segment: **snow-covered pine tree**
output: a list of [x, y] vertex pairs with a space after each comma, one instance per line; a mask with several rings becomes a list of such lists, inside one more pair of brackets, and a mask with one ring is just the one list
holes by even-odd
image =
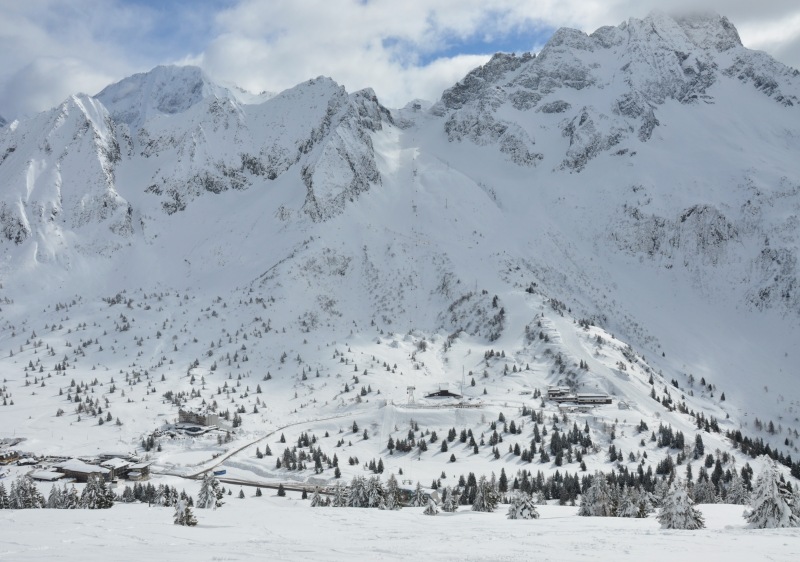
[[418, 480], [411, 503], [411, 507], [422, 507], [427, 505], [428, 501], [427, 495], [425, 493], [422, 489], [420, 482]]
[[637, 503], [638, 509], [637, 518], [647, 518], [654, 508], [654, 496], [643, 487], [637, 490]]
[[74, 485], [73, 484], [67, 492], [66, 483], [64, 489], [62, 493], [64, 500], [65, 505], [65, 509], [76, 509], [80, 507], [80, 497]]
[[69, 492], [65, 496], [66, 509], [78, 509], [80, 506], [80, 497], [74, 485], [70, 487]]
[[194, 515], [188, 501], [183, 499], [178, 499], [175, 503], [174, 524], [184, 526], [194, 526], [197, 524], [197, 520]]
[[664, 500], [669, 489], [669, 482], [667, 478], [661, 478], [656, 481], [653, 494], [654, 504], [653, 502], [654, 507], [661, 507]]
[[10, 509], [10, 504], [7, 492], [4, 485], [0, 481], [0, 509]]
[[595, 471], [591, 484], [584, 494], [582, 494], [578, 515], [583, 516], [596, 516], [607, 517], [614, 516], [613, 503], [612, 495], [604, 474]]
[[622, 517], [635, 518], [639, 516], [638, 494], [636, 490], [628, 486], [626, 486], [619, 491], [619, 499], [616, 512], [617, 517]]
[[705, 504], [709, 504], [718, 503], [718, 498], [716, 489], [713, 483], [707, 477], [701, 480], [698, 480], [692, 488], [692, 497], [694, 502], [698, 504], [702, 503]]
[[372, 476], [367, 480], [366, 487], [367, 504], [366, 507], [384, 509], [386, 508], [385, 499], [385, 491], [379, 477], [377, 476]]
[[401, 497], [399, 487], [395, 475], [392, 473], [387, 481], [385, 493], [385, 509], [390, 510], [396, 510], [401, 508]]
[[116, 496], [111, 486], [106, 486], [104, 481], [103, 485], [105, 496], [105, 500], [103, 504], [103, 508], [111, 508], [116, 501]]
[[365, 478], [361, 476], [354, 476], [351, 482], [347, 502], [347, 507], [369, 507], [369, 499], [367, 495], [367, 482]]
[[748, 491], [743, 478], [739, 475], [737, 471], [733, 469], [731, 481], [728, 484], [725, 499], [725, 503], [732, 504], [746, 505], [749, 504], [750, 498], [750, 492]]
[[487, 480], [485, 476], [481, 476], [477, 484], [475, 499], [473, 502], [472, 507], [472, 511], [489, 512], [493, 512], [499, 502], [499, 494], [492, 484]]
[[47, 501], [47, 508], [52, 509], [59, 509], [63, 508], [63, 503], [61, 491], [59, 487], [55, 484], [53, 484], [49, 493]]
[[109, 496], [108, 489], [103, 478], [97, 475], [92, 475], [89, 478], [86, 486], [81, 494], [80, 501], [80, 507], [88, 509], [106, 509], [113, 506], [113, 499]]
[[319, 488], [315, 487], [310, 503], [311, 507], [318, 507], [325, 506], [325, 502], [322, 497], [319, 491]]
[[507, 519], [535, 519], [539, 517], [539, 514], [532, 496], [522, 491], [515, 491], [512, 496], [507, 515]]
[[126, 486], [119, 501], [126, 503], [132, 503], [135, 501], [135, 497], [133, 489], [129, 486]]
[[692, 530], [704, 528], [704, 520], [702, 514], [694, 507], [692, 499], [690, 498], [683, 481], [675, 478], [670, 486], [660, 509], [658, 516], [658, 520], [661, 524], [662, 528], [671, 529], [683, 529]]
[[332, 505], [334, 507], [343, 507], [347, 506], [347, 489], [338, 481], [334, 487]]
[[26, 475], [21, 475], [12, 483], [8, 497], [9, 504], [12, 509], [31, 509], [44, 508], [46, 505], [46, 501], [43, 495], [39, 491], [32, 479]]
[[428, 504], [422, 514], [429, 515], [436, 515], [439, 513], [439, 509], [435, 501], [431, 498], [428, 498]]
[[460, 495], [458, 488], [452, 488], [448, 487], [444, 489], [443, 495], [442, 510], [450, 513], [454, 512], [458, 509], [459, 505]]
[[767, 461], [765, 468], [757, 479], [753, 488], [750, 504], [751, 509], [744, 514], [746, 519], [754, 528], [771, 528], [794, 527], [798, 526], [799, 521], [792, 509], [792, 494], [785, 482], [781, 481], [780, 472], [774, 460], [763, 457]]
[[224, 502], [222, 500], [224, 495], [219, 482], [211, 472], [207, 472], [204, 474], [196, 505], [200, 509], [215, 509], [222, 506]]

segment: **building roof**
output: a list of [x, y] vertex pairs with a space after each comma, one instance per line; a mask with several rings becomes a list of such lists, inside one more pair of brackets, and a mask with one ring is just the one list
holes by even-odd
[[55, 481], [64, 477], [63, 473], [54, 472], [45, 470], [40, 471], [36, 471], [30, 474], [30, 477], [35, 480], [44, 481]]
[[130, 469], [132, 470], [139, 471], [150, 466], [152, 463], [152, 461], [143, 461], [145, 462], [141, 462], [130, 465]]
[[129, 467], [132, 464], [128, 461], [117, 457], [118, 458], [113, 458], [101, 463], [101, 466], [108, 468], [117, 470], [118, 469]]
[[101, 466], [88, 464], [78, 459], [73, 458], [61, 463], [55, 465], [56, 467], [66, 471], [77, 473], [91, 474], [96, 473], [104, 474], [109, 474], [110, 470]]

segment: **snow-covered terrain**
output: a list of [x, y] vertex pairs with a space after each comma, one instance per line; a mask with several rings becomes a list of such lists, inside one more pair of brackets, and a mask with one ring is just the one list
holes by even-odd
[[[428, 105], [419, 101], [390, 112], [369, 89], [350, 94], [330, 78], [318, 77], [281, 93], [252, 97], [215, 84], [196, 67], [160, 67], [109, 86], [96, 96], [74, 95], [55, 109], [0, 128], [0, 426], [8, 447], [43, 457], [90, 457], [110, 453], [148, 457], [163, 481], [223, 468], [230, 480], [262, 485], [327, 485], [363, 474], [377, 460], [409, 490], [418, 482], [451, 487], [468, 474], [524, 479], [525, 475], [657, 472], [675, 459], [679, 476], [720, 465], [728, 474], [763, 470], [763, 452], [780, 458], [785, 476], [800, 474], [796, 342], [800, 340], [799, 222], [800, 206], [800, 73], [742, 45], [732, 24], [718, 15], [676, 19], [657, 13], [592, 33], [560, 29], [538, 55], [497, 55]], [[709, 530], [681, 536], [656, 532], [656, 520], [604, 523], [573, 521], [574, 506], [547, 506], [540, 522], [506, 522], [496, 515], [457, 513], [459, 532], [516, 533], [514, 546], [470, 553], [480, 559], [507, 555], [530, 546], [519, 523], [566, 537], [578, 523], [587, 525], [568, 556], [558, 556], [564, 541], [552, 542], [551, 559], [577, 559], [597, 553], [585, 544], [607, 536], [610, 551], [631, 556], [726, 545], [741, 536], [742, 551], [761, 552], [772, 535], [742, 530], [741, 509], [705, 506]], [[230, 525], [222, 514], [236, 511], [232, 541], [243, 557], [259, 547], [254, 502], [232, 500], [200, 525]], [[324, 539], [342, 525], [362, 529], [361, 516], [332, 512], [324, 514], [309, 555], [341, 560], [350, 550], [324, 554]], [[218, 429], [196, 436], [174, 428], [179, 408], [209, 408], [223, 417]], [[121, 506], [85, 526], [136, 529], [159, 524], [139, 506]], [[611, 397], [610, 405], [560, 407], [546, 393], [553, 385]], [[307, 520], [306, 503], [258, 498], [277, 512], [275, 524]], [[35, 559], [34, 540], [23, 533], [17, 549], [3, 545], [8, 559]], [[58, 529], [68, 512], [14, 514]], [[423, 532], [420, 513], [400, 511], [409, 540]], [[290, 535], [277, 533], [280, 557], [300, 558]], [[320, 449], [321, 462], [296, 458], [305, 437]], [[395, 536], [370, 544], [372, 553], [396, 553]], [[161, 544], [131, 544], [136, 552], [164, 552]], [[569, 447], [552, 445], [552, 434], [571, 433]], [[651, 534], [642, 549], [629, 543], [632, 534]], [[225, 539], [216, 531], [204, 536], [213, 550]], [[105, 540], [88, 531], [79, 539], [99, 547]], [[445, 388], [463, 398], [425, 397]], [[697, 434], [711, 459], [693, 452]], [[787, 544], [798, 539], [791, 531], [775, 531]], [[776, 559], [791, 550], [774, 543]], [[168, 529], [164, 541], [185, 541]]]
[[[531, 557], [548, 561], [613, 560], [635, 560], [672, 561], [677, 555], [688, 560], [720, 559], [737, 560], [790, 560], [800, 541], [796, 533], [787, 534], [786, 530], [754, 531], [742, 527], [741, 506], [713, 505], [703, 506], [708, 528], [701, 531], [661, 531], [654, 520], [615, 518], [576, 518], [574, 507], [542, 506], [540, 520], [507, 521], [502, 513], [459, 512], [425, 518], [421, 508], [406, 508], [398, 512], [350, 509], [311, 509], [296, 497], [254, 497], [249, 489], [245, 499], [231, 498], [228, 505], [216, 511], [202, 510], [197, 527], [176, 527], [171, 524], [172, 509], [142, 505], [117, 505], [111, 510], [81, 511], [82, 521], [76, 525], [73, 512], [56, 510], [0, 511], [0, 521], [9, 537], [0, 556], [9, 560], [48, 560], [54, 557], [71, 560], [139, 560], [143, 556], [180, 561], [193, 559], [240, 560], [265, 557], [283, 560], [406, 560], [414, 556], [434, 560], [508, 560]], [[42, 542], [42, 528], [46, 528], [50, 539]]]

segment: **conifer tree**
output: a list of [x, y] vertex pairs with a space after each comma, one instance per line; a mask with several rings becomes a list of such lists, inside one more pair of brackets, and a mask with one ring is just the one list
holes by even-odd
[[604, 474], [599, 472], [595, 472], [591, 485], [582, 496], [578, 515], [583, 516], [594, 516], [609, 517], [615, 515], [613, 498]]
[[452, 488], [448, 487], [444, 489], [443, 495], [442, 510], [450, 513], [455, 512], [458, 508], [459, 504], [460, 496], [458, 488]]
[[43, 495], [39, 491], [32, 479], [26, 475], [20, 475], [11, 485], [8, 495], [8, 504], [11, 509], [36, 509], [46, 507], [46, 501]]
[[385, 493], [385, 509], [390, 510], [396, 510], [401, 508], [401, 495], [395, 475], [392, 473], [387, 481]]
[[319, 488], [315, 488], [315, 489], [310, 502], [311, 507], [320, 507], [326, 505], [319, 491]]
[[635, 518], [639, 516], [638, 494], [635, 489], [627, 486], [620, 490], [619, 495], [619, 499], [616, 512], [617, 517], [622, 517]]
[[74, 485], [70, 489], [68, 493], [65, 494], [65, 509], [77, 509], [80, 505], [80, 498], [76, 489]]
[[51, 488], [48, 498], [47, 503], [47, 508], [52, 509], [63, 509], [63, 503], [61, 491], [59, 487], [55, 483]]
[[751, 497], [743, 479], [736, 470], [733, 470], [731, 480], [728, 485], [725, 497], [725, 503], [731, 504], [748, 505]]
[[120, 499], [122, 501], [126, 503], [132, 503], [136, 500], [135, 496], [134, 491], [130, 486], [126, 486]]
[[637, 503], [638, 509], [637, 518], [646, 518], [652, 511], [654, 507], [654, 499], [653, 494], [642, 488], [638, 490], [637, 499]]
[[710, 481], [707, 476], [701, 480], [698, 480], [692, 488], [691, 493], [693, 501], [698, 504], [709, 504], [718, 503], [718, 499], [716, 489], [711, 481]]
[[499, 494], [489, 481], [486, 480], [485, 476], [481, 476], [477, 484], [475, 498], [472, 504], [472, 511], [493, 512], [500, 500]]
[[366, 507], [373, 508], [385, 509], [386, 506], [385, 501], [385, 491], [379, 477], [377, 476], [372, 476], [367, 480], [366, 485], [365, 493], [367, 500]]
[[515, 491], [512, 496], [507, 515], [507, 519], [535, 519], [539, 517], [539, 514], [532, 496], [522, 491]]
[[347, 505], [347, 491], [345, 487], [338, 481], [334, 487], [332, 505], [334, 507], [343, 507]]
[[100, 476], [94, 475], [89, 477], [87, 484], [82, 493], [80, 499], [80, 506], [89, 509], [105, 509], [113, 506], [113, 494], [109, 495], [104, 479]]
[[198, 496], [197, 507], [203, 509], [215, 509], [223, 505], [224, 492], [217, 478], [210, 472], [206, 472], [203, 477], [201, 487]]
[[347, 502], [347, 507], [368, 507], [368, 501], [366, 479], [360, 476], [354, 476], [351, 482], [348, 495]]
[[765, 468], [756, 481], [751, 495], [750, 510], [744, 515], [747, 520], [754, 528], [769, 528], [796, 527], [800, 521], [792, 509], [792, 494], [785, 482], [781, 480], [780, 472], [774, 460], [768, 458]]
[[428, 500], [426, 495], [422, 489], [421, 485], [418, 480], [411, 503], [411, 507], [422, 507], [428, 505]]
[[193, 513], [188, 501], [183, 499], [179, 499], [175, 503], [174, 524], [184, 526], [194, 526], [197, 524], [197, 520]]
[[439, 513], [439, 509], [436, 503], [433, 498], [429, 498], [428, 503], [424, 511], [423, 510], [423, 514], [428, 515], [436, 515]]
[[704, 528], [705, 524], [702, 514], [694, 507], [692, 499], [690, 498], [683, 481], [675, 478], [669, 488], [665, 497], [658, 515], [658, 520], [661, 524], [662, 528], [671, 529], [681, 529], [692, 530]]

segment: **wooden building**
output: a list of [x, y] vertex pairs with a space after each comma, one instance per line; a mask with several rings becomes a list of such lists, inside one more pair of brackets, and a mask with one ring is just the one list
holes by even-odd
[[74, 458], [55, 465], [56, 470], [63, 473], [65, 477], [72, 478], [79, 482], [87, 482], [91, 476], [97, 476], [101, 477], [106, 481], [110, 481], [112, 476], [112, 470], [98, 465], [90, 464]]
[[129, 466], [129, 470], [127, 474], [128, 479], [137, 481], [149, 479], [150, 475], [150, 466], [152, 462], [146, 461], [132, 464]]
[[120, 478], [126, 478], [131, 469], [131, 462], [122, 458], [116, 457], [104, 461], [99, 465], [102, 467], [111, 470], [110, 480], [116, 480]]

